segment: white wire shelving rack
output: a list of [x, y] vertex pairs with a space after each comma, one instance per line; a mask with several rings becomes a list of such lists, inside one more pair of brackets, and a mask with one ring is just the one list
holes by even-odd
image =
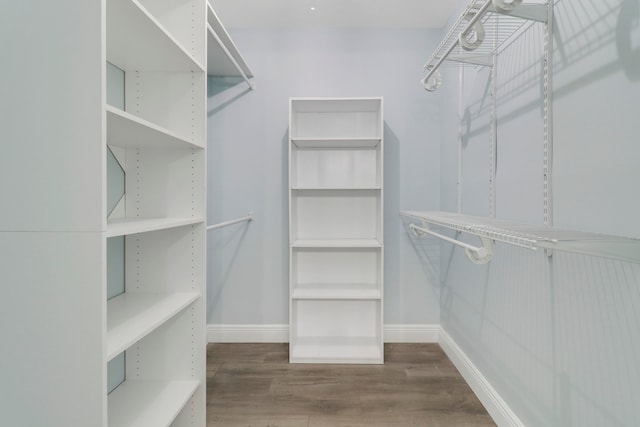
[[[512, 1], [513, 9], [509, 11], [495, 7], [497, 3], [508, 3], [503, 0], [471, 0], [468, 5], [448, 31], [435, 51], [424, 65], [424, 71], [428, 74], [422, 79], [422, 83], [427, 89], [427, 82], [435, 83], [429, 80], [437, 75], [439, 67], [445, 63], [462, 64], [491, 67], [493, 63], [493, 58], [504, 44], [526, 24], [537, 22], [547, 23], [550, 19], [550, 5], [546, 2], [528, 2]], [[462, 47], [461, 39], [470, 40], [472, 45], [477, 46], [471, 49]], [[438, 83], [431, 91], [437, 89]]]
[[[484, 217], [480, 217], [454, 213], [435, 211], [418, 212], [414, 211], [402, 211], [402, 215], [412, 220], [421, 222], [421, 227], [410, 223], [409, 228], [418, 236], [425, 229], [429, 231], [431, 226], [441, 227], [478, 236], [483, 244], [481, 248], [476, 248], [462, 242], [451, 242], [451, 238], [442, 239], [463, 247], [472, 261], [480, 263], [488, 262], [493, 254], [493, 242], [500, 242], [533, 250], [550, 250], [549, 255], [554, 250], [564, 251], [640, 263], [640, 239], [588, 232], [565, 230], [548, 226], [524, 224]], [[438, 233], [430, 232], [435, 237], [442, 237]], [[477, 249], [486, 249], [478, 253]]]

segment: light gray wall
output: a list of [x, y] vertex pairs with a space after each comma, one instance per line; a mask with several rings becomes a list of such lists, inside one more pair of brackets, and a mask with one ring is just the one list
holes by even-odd
[[209, 160], [208, 223], [214, 223], [242, 216], [251, 211], [256, 219], [252, 223], [210, 232], [208, 243], [208, 323], [213, 324], [288, 324], [288, 225], [287, 138], [289, 97], [333, 97], [384, 96], [385, 122], [385, 324], [439, 324], [438, 247], [410, 239], [399, 215], [401, 209], [438, 210], [440, 195], [440, 95], [427, 97], [419, 84], [422, 64], [440, 36], [438, 31], [414, 30], [351, 30], [329, 29], [269, 30], [229, 30], [233, 39], [256, 75], [257, 90], [249, 92], [233, 81], [214, 79], [209, 80], [208, 151]]
[[[637, 361], [640, 350], [640, 265], [556, 251], [550, 259], [543, 253], [497, 244], [494, 260], [480, 267], [469, 262], [461, 251], [443, 245], [441, 316], [442, 325], [527, 426], [640, 426], [640, 368]], [[557, 227], [640, 237], [637, 214], [640, 209], [637, 186], [640, 181], [640, 119], [640, 57], [639, 4], [637, 0], [605, 0], [598, 2], [560, 1], [556, 5], [554, 96], [554, 220]], [[543, 223], [542, 186], [541, 31], [533, 27], [504, 52], [499, 61], [497, 217], [539, 224]], [[465, 146], [463, 213], [479, 213], [486, 209], [487, 200], [472, 193], [488, 185], [486, 171], [468, 158], [476, 157], [488, 159], [487, 140]], [[444, 120], [442, 151], [442, 209], [457, 210], [455, 185], [457, 153], [452, 144], [457, 136], [457, 121]], [[465, 74], [466, 107], [479, 101], [487, 76]], [[442, 85], [448, 101], [443, 104], [444, 116], [455, 117], [457, 110], [457, 87], [445, 87], [445, 78]], [[477, 114], [471, 122], [471, 130], [486, 127], [486, 119]], [[456, 78], [456, 71], [448, 71], [444, 76]]]

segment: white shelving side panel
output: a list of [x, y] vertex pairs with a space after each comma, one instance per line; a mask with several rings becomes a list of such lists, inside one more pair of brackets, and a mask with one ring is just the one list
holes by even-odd
[[164, 28], [137, 0], [110, 0], [106, 2], [107, 22], [117, 23], [117, 28], [113, 25], [107, 25], [107, 61], [126, 71], [141, 70], [186, 71], [204, 71], [203, 65], [197, 62]]
[[107, 301], [107, 342], [106, 347], [108, 361], [150, 333], [172, 317], [186, 308], [199, 298], [201, 294], [193, 293], [154, 294], [136, 293], [126, 293]]
[[162, 230], [197, 224], [205, 222], [203, 218], [118, 218], [109, 220], [107, 228], [106, 237], [114, 237]]
[[120, 109], [108, 105], [106, 106], [107, 120], [107, 144], [113, 146], [125, 148], [203, 148], [201, 145], [191, 142], [188, 137], [184, 137]]
[[113, 391], [108, 398], [108, 427], [169, 427], [194, 394], [200, 385], [199, 381], [149, 381], [127, 380]]

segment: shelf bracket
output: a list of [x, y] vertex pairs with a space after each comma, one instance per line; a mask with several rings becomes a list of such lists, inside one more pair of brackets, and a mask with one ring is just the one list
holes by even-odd
[[484, 264], [488, 262], [493, 258], [494, 250], [494, 244], [493, 240], [482, 236], [478, 236], [482, 244], [482, 247], [477, 247], [429, 230], [429, 222], [423, 221], [423, 228], [414, 224], [410, 224], [409, 228], [416, 237], [421, 237], [426, 234], [448, 242], [465, 249], [465, 254], [470, 261], [476, 264]]
[[506, 15], [516, 17], [523, 19], [546, 23], [548, 19], [548, 6], [545, 4], [521, 4], [511, 11], [507, 12], [497, 9], [492, 3], [488, 8], [488, 12]]

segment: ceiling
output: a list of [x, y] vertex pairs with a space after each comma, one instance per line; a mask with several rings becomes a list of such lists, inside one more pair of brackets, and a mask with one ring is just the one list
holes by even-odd
[[456, 0], [209, 0], [223, 24], [228, 28], [288, 28], [311, 27], [347, 28], [442, 28], [458, 3]]

